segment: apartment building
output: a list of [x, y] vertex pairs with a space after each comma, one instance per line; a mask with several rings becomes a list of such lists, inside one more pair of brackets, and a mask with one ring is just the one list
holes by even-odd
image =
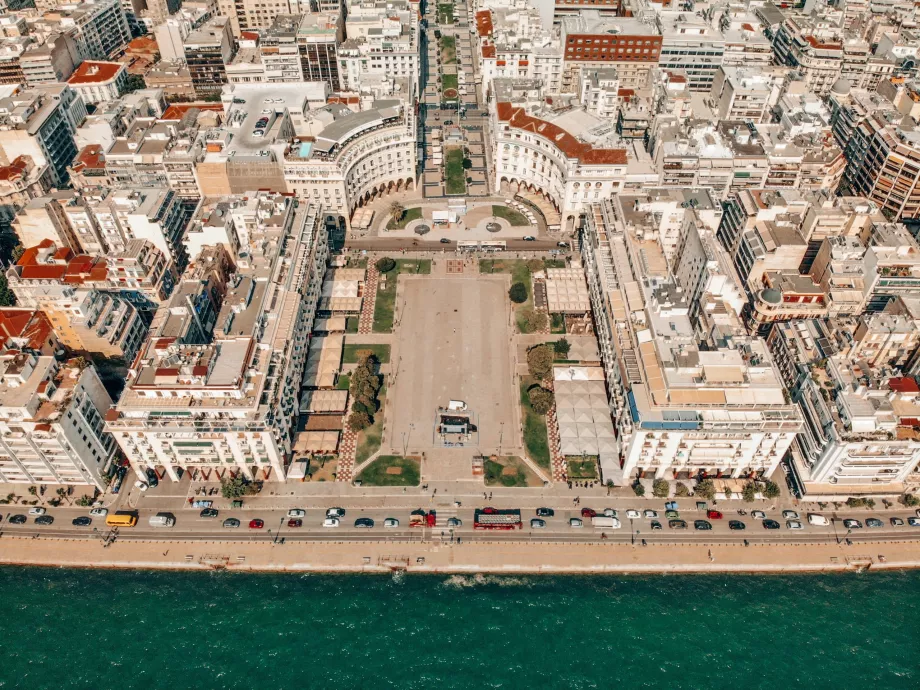
[[346, 40], [339, 45], [338, 53], [340, 85], [343, 90], [359, 91], [367, 84], [395, 79], [412, 80], [417, 84], [419, 79], [419, 27], [417, 11], [414, 6], [404, 0], [366, 2], [361, 0], [356, 0], [349, 5], [345, 26]]
[[9, 165], [0, 166], [0, 222], [8, 224], [15, 218], [19, 211], [34, 199], [44, 195], [50, 187], [49, 165], [36, 166], [30, 155], [16, 157]]
[[626, 17], [613, 19], [602, 16], [596, 9], [581, 10], [578, 15], [562, 17], [560, 38], [564, 52], [563, 88], [569, 88], [576, 83], [578, 69], [583, 66], [592, 67], [616, 67], [622, 88], [639, 89], [651, 87], [650, 75], [654, 67], [659, 64], [662, 48], [662, 37], [659, 30], [654, 25]]
[[764, 75], [759, 68], [755, 68], [720, 65], [715, 73], [709, 95], [714, 111], [720, 120], [740, 120], [758, 123], [771, 121], [771, 111], [779, 97], [779, 85], [775, 79], [768, 75]]
[[117, 448], [111, 436], [103, 430], [103, 416], [112, 403], [94, 368], [79, 359], [58, 364], [54, 357], [24, 352], [9, 351], [0, 356], [0, 479], [6, 483], [92, 486], [102, 491], [106, 484], [102, 476], [113, 461]]
[[132, 34], [125, 12], [120, 0], [83, 0], [78, 3], [58, 5], [54, 11], [43, 15], [36, 28], [43, 32], [68, 33], [76, 43], [81, 59], [106, 60], [116, 57], [130, 42]]
[[227, 83], [226, 65], [230, 63], [237, 50], [237, 44], [231, 32], [230, 20], [226, 17], [214, 17], [198, 28], [189, 33], [184, 42], [185, 59], [196, 95], [200, 97], [219, 94], [223, 85]]
[[284, 481], [291, 456], [298, 409], [297, 397], [307, 353], [307, 342], [328, 251], [325, 229], [315, 208], [286, 197], [275, 196], [262, 198], [284, 222], [273, 222], [271, 228], [251, 227], [246, 263], [240, 263], [230, 282], [208, 344], [186, 344], [174, 337], [154, 333], [129, 371], [127, 386], [117, 406], [106, 415], [106, 428], [111, 431], [139, 477], [152, 467], [175, 481], [182, 473], [218, 478], [237, 472], [250, 479]]
[[304, 81], [322, 81], [328, 84], [331, 91], [336, 92], [342, 89], [338, 58], [338, 48], [344, 40], [344, 20], [341, 10], [304, 14], [296, 31], [296, 41], [301, 63], [301, 71]]
[[69, 78], [67, 82], [82, 98], [85, 103], [94, 104], [118, 99], [127, 90], [127, 71], [124, 63], [119, 63], [96, 61], [84, 61]]
[[657, 18], [661, 39], [659, 66], [663, 69], [684, 75], [687, 79], [690, 90], [707, 93], [711, 91], [716, 74], [723, 61], [725, 40], [721, 32], [711, 26], [708, 22], [686, 12], [668, 11], [659, 13]]

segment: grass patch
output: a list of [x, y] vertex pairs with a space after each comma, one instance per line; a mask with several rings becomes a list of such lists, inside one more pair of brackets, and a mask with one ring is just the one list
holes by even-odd
[[380, 456], [361, 472], [356, 479], [361, 481], [363, 485], [376, 486], [417, 486], [420, 482], [420, 459], [416, 457], [386, 456]]
[[422, 218], [422, 209], [418, 207], [414, 207], [405, 210], [397, 221], [391, 217], [391, 219], [386, 226], [388, 230], [405, 229], [408, 223]]
[[446, 192], [448, 195], [453, 194], [464, 194], [466, 191], [465, 171], [462, 164], [464, 156], [462, 148], [452, 148], [447, 150], [446, 155]]
[[335, 386], [337, 390], [350, 390], [350, 375], [346, 374], [340, 374], [336, 382], [336, 386]]
[[554, 334], [566, 334], [564, 316], [558, 313], [552, 313], [550, 316], [550, 331]]
[[549, 470], [551, 465], [548, 437], [545, 417], [535, 413], [531, 406], [527, 390], [537, 382], [531, 376], [521, 378], [520, 391], [520, 400], [523, 416], [523, 430], [524, 444], [529, 457], [542, 468]]
[[359, 464], [365, 461], [379, 450], [382, 440], [384, 413], [384, 407], [386, 400], [386, 389], [384, 384], [381, 388], [378, 394], [379, 409], [374, 416], [374, 423], [369, 427], [359, 432], [357, 436], [356, 457], [355, 461]]
[[448, 89], [458, 89], [458, 76], [455, 74], [442, 74], [442, 91], [446, 91]]
[[561, 259], [550, 259], [546, 258], [548, 259], [544, 259], [545, 268], [565, 268], [566, 264], [565, 260]]
[[527, 300], [521, 304], [514, 304], [515, 318], [519, 332], [526, 333], [523, 322], [519, 315], [522, 310], [533, 307], [533, 295], [531, 273], [526, 261], [515, 259], [480, 259], [480, 273], [511, 273], [511, 283], [521, 282], [527, 287]]
[[381, 364], [389, 362], [391, 345], [387, 344], [354, 344], [350, 343], [344, 345], [343, 354], [343, 364], [356, 364], [358, 361], [358, 353], [364, 351], [372, 351]]
[[597, 458], [588, 456], [583, 458], [579, 457], [567, 457], [567, 475], [568, 479], [577, 480], [593, 480], [598, 479]]
[[359, 325], [359, 317], [355, 316], [350, 316], [346, 318], [346, 327], [345, 332], [348, 334], [357, 334]]
[[437, 4], [437, 20], [439, 24], [454, 24], [454, 6], [451, 4]]
[[485, 486], [517, 487], [540, 486], [542, 481], [525, 463], [522, 459], [515, 456], [506, 456], [493, 459], [489, 458], [485, 460]]
[[316, 482], [334, 481], [337, 473], [337, 459], [333, 456], [314, 456], [308, 461], [307, 476], [308, 480]]
[[[429, 275], [431, 272], [431, 259], [396, 259], [397, 267], [393, 272], [412, 274]], [[392, 271], [389, 275], [393, 275]]]
[[378, 289], [375, 304], [373, 332], [392, 332], [393, 326], [395, 305], [398, 277], [401, 273], [412, 274], [431, 274], [431, 259], [396, 259], [396, 267], [386, 275], [385, 287]]
[[456, 51], [456, 38], [452, 36], [443, 35], [440, 40], [442, 64], [457, 64]]
[[492, 205], [492, 215], [495, 217], [505, 219], [514, 227], [520, 227], [529, 226], [530, 224], [526, 216], [515, 210], [502, 205]]

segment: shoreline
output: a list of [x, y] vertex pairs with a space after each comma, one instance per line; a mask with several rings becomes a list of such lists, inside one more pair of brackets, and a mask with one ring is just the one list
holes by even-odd
[[261, 572], [271, 573], [386, 574], [399, 571], [411, 574], [482, 575], [725, 574], [768, 574], [910, 570], [920, 568], [920, 546], [910, 542], [859, 543], [852, 546], [814, 545], [715, 546], [683, 545], [640, 547], [624, 544], [567, 544], [479, 543], [463, 545], [435, 543], [320, 543], [277, 545], [262, 543], [230, 543], [117, 541], [105, 548], [98, 542], [46, 539], [42, 540], [7, 537], [0, 541], [0, 565], [84, 569]]

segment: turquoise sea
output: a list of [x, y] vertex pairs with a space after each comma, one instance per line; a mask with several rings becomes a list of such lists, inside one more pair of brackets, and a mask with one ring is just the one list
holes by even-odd
[[0, 568], [0, 686], [8, 688], [578, 688], [809, 688], [920, 688], [920, 572], [773, 576], [511, 577], [271, 575]]

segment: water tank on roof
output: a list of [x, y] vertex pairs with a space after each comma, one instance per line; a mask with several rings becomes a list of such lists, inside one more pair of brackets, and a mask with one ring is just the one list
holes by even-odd
[[851, 89], [851, 84], [849, 80], [845, 77], [841, 76], [833, 85], [831, 88], [831, 92], [838, 95], [848, 95]]

